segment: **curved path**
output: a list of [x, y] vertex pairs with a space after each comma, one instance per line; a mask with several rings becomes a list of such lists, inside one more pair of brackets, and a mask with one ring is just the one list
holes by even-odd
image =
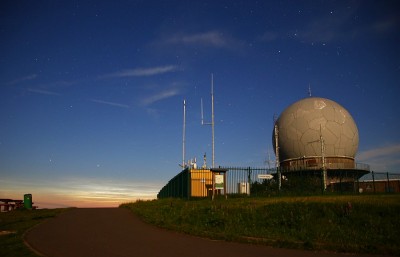
[[97, 208], [95, 209], [73, 209], [64, 213], [37, 226], [28, 232], [25, 237], [26, 243], [35, 250], [45, 256], [60, 257], [96, 256], [101, 257], [125, 256], [166, 257], [184, 257], [227, 256], [231, 257], [282, 256], [349, 256], [348, 254], [318, 253], [307, 251], [279, 249], [263, 246], [217, 241], [190, 236], [165, 230], [146, 224], [140, 220], [129, 210], [120, 208]]

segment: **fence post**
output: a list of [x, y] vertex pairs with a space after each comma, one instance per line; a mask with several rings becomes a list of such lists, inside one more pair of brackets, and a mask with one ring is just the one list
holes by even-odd
[[282, 181], [280, 167], [276, 167], [277, 171], [278, 181], [278, 194], [281, 190], [281, 187]]
[[374, 171], [372, 171], [372, 175], [373, 185], [374, 195], [376, 193], [375, 182], [375, 176]]
[[248, 177], [249, 191], [249, 192], [251, 196], [251, 174], [252, 172], [251, 167], [248, 167]]
[[387, 191], [389, 194], [390, 190], [390, 183], [389, 176], [389, 172], [386, 173], [387, 177]]
[[190, 199], [191, 195], [191, 174], [187, 168], [187, 199]]

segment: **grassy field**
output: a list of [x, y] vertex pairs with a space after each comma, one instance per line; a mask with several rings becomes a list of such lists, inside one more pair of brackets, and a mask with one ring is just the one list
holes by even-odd
[[23, 237], [24, 233], [32, 227], [48, 218], [54, 217], [62, 212], [63, 212], [67, 209], [51, 209], [47, 210], [45, 209], [34, 210], [30, 211], [30, 210], [21, 209], [10, 212], [6, 212], [0, 213], [0, 256], [5, 257], [24, 256], [31, 257], [36, 257], [38, 256], [28, 249], [28, 247], [24, 245]]
[[129, 208], [149, 223], [165, 228], [205, 237], [235, 241], [248, 242], [269, 245], [277, 247], [335, 251], [339, 252], [392, 254], [400, 255], [400, 218], [400, 195], [357, 195], [355, 196], [325, 196], [291, 197], [248, 198], [217, 199], [213, 201], [208, 199], [191, 200], [168, 199], [149, 201], [142, 201], [120, 205], [124, 208]]

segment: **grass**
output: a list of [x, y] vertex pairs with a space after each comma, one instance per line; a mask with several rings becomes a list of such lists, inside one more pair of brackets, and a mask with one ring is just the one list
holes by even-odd
[[277, 247], [357, 253], [388, 254], [400, 255], [400, 233], [400, 221], [399, 217], [400, 209], [400, 195], [357, 195], [355, 196], [325, 196], [291, 197], [252, 198], [218, 199], [212, 201], [208, 199], [196, 200], [165, 199], [124, 204], [120, 207], [129, 208], [147, 222], [165, 228], [179, 231], [198, 236], [235, 241], [263, 244]]
[[30, 250], [24, 243], [23, 236], [29, 229], [38, 224], [49, 218], [54, 217], [59, 214], [65, 211], [67, 209], [47, 209], [31, 210], [22, 209], [9, 212], [4, 212], [0, 213], [0, 231], [6, 231], [10, 234], [0, 235], [0, 256], [4, 257], [13, 256], [26, 256], [28, 257], [33, 256], [37, 257], [37, 255]]

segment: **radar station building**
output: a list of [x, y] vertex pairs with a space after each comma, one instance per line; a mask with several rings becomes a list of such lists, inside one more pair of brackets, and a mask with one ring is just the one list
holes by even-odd
[[336, 182], [354, 181], [369, 172], [369, 166], [364, 164], [359, 164], [355, 162], [355, 157], [358, 149], [359, 139], [358, 129], [354, 120], [348, 111], [341, 105], [331, 100], [318, 97], [309, 97], [298, 101], [286, 108], [275, 122], [273, 132], [273, 145], [276, 156], [277, 164], [282, 175], [289, 179], [294, 176], [320, 175], [324, 177], [325, 189], [333, 188]]

